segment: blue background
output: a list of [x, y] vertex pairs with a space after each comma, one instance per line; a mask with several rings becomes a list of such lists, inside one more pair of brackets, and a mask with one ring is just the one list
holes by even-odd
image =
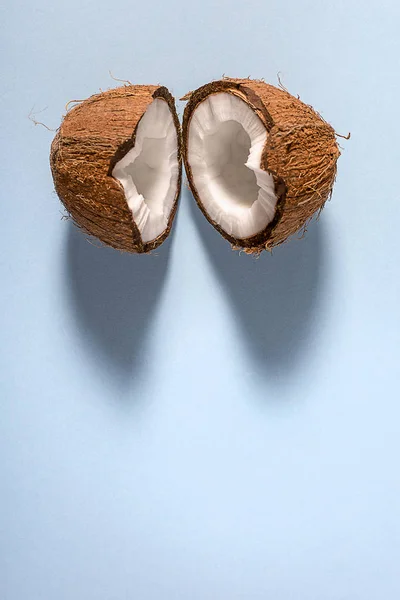
[[[1, 11], [1, 237], [1, 394], [0, 597], [5, 600], [257, 600], [397, 600], [400, 596], [400, 424], [399, 345], [400, 341], [399, 152], [399, 3], [395, 2], [288, 0], [170, 2], [8, 0]], [[333, 199], [302, 241], [295, 240], [258, 260], [234, 253], [201, 216], [185, 186], [172, 237], [154, 256], [138, 257], [92, 246], [65, 221], [54, 190], [47, 161], [52, 134], [28, 120], [30, 109], [51, 128], [58, 127], [67, 100], [81, 99], [115, 84], [107, 72], [137, 83], [165, 83], [177, 97], [221, 75], [262, 77], [275, 84], [280, 71], [286, 88], [317, 108], [340, 134], [353, 133], [350, 141], [339, 140], [343, 148]]]

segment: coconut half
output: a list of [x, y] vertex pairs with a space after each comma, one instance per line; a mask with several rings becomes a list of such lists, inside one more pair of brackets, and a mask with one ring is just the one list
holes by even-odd
[[243, 248], [250, 253], [258, 253], [281, 243], [306, 224], [315, 212], [321, 209], [331, 194], [336, 172], [336, 164], [339, 154], [334, 130], [313, 109], [285, 91], [259, 81], [244, 79], [226, 79], [210, 83], [182, 98], [188, 100], [183, 119], [183, 144], [185, 165], [190, 187], [199, 206], [210, 223], [235, 247]]
[[165, 87], [153, 86], [130, 86], [110, 90], [93, 96], [71, 109], [64, 119], [51, 146], [50, 161], [56, 192], [77, 225], [87, 233], [96, 237], [104, 243], [120, 250], [139, 253], [148, 252], [159, 246], [169, 234], [175, 214], [181, 185], [181, 142], [180, 127], [173, 98]]

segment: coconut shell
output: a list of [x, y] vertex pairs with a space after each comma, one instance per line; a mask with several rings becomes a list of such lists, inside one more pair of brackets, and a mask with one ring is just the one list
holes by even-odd
[[[56, 192], [75, 223], [86, 233], [96, 237], [102, 242], [119, 250], [138, 253], [148, 252], [159, 246], [169, 234], [176, 211], [181, 184], [181, 139], [180, 126], [173, 98], [166, 87], [147, 85], [129, 85], [106, 91], [92, 96], [70, 110], [65, 116], [51, 145], [50, 162]], [[167, 102], [171, 110], [178, 135], [178, 158], [180, 171], [175, 199], [166, 230], [158, 238], [144, 244], [128, 206], [122, 185], [111, 174], [116, 163], [134, 146], [137, 128], [140, 120], [148, 107], [155, 98], [162, 98]]]
[[[316, 211], [320, 211], [331, 195], [336, 173], [336, 163], [340, 154], [333, 128], [312, 108], [287, 92], [257, 79], [225, 79], [209, 83], [186, 95], [182, 100], [188, 100], [183, 116], [183, 149], [186, 172], [191, 190], [201, 210], [212, 225], [235, 247], [243, 248], [250, 253], [259, 253], [282, 243], [290, 236], [303, 227]], [[195, 186], [188, 158], [188, 135], [191, 118], [196, 107], [211, 94], [216, 94], [221, 92], [230, 93], [239, 97], [251, 107], [266, 127], [268, 134], [261, 158], [261, 169], [271, 173], [274, 179], [277, 201], [275, 214], [273, 220], [264, 230], [249, 238], [239, 240], [225, 232], [207, 213]]]

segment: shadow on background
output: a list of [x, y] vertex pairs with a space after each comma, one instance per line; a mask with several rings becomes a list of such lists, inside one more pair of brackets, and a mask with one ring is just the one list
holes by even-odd
[[315, 313], [321, 289], [324, 254], [321, 221], [311, 223], [305, 236], [302, 240], [294, 238], [287, 243], [276, 248], [272, 255], [265, 252], [258, 258], [232, 251], [230, 245], [206, 220], [197, 206], [190, 192], [186, 191], [191, 208], [191, 212], [212, 265], [231, 305], [236, 323], [252, 364], [259, 367], [265, 375], [279, 378], [295, 368], [300, 362], [306, 348], [312, 343], [313, 331], [316, 325]]
[[95, 247], [74, 225], [70, 224], [67, 242], [67, 284], [79, 331], [95, 362], [99, 362], [123, 384], [138, 376], [147, 359], [144, 353], [147, 338], [154, 313], [160, 299], [167, 272], [171, 241], [171, 237], [151, 255], [135, 255], [124, 253], [105, 247]]

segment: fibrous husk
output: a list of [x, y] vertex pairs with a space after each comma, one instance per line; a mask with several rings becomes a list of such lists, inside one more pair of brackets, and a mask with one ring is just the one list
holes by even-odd
[[[188, 101], [183, 116], [183, 149], [185, 165], [190, 187], [199, 207], [210, 222], [235, 248], [241, 248], [250, 253], [259, 253], [263, 250], [270, 250], [303, 227], [316, 211], [320, 211], [331, 195], [336, 173], [336, 163], [340, 154], [334, 130], [315, 110], [287, 92], [259, 80], [225, 78], [205, 85], [186, 95], [183, 99]], [[275, 184], [275, 193], [277, 197], [276, 211], [272, 222], [262, 231], [248, 239], [237, 239], [231, 236], [209, 217], [196, 189], [188, 160], [188, 137], [191, 118], [197, 106], [210, 95], [222, 92], [234, 94], [247, 103], [264, 123], [268, 133], [261, 160], [261, 168], [272, 174]]]
[[[109, 90], [92, 96], [70, 110], [64, 118], [51, 146], [50, 163], [56, 191], [71, 217], [80, 228], [105, 244], [120, 250], [139, 253], [148, 252], [159, 246], [169, 234], [176, 211], [181, 184], [181, 143], [180, 126], [173, 98], [166, 87], [150, 85], [130, 85]], [[152, 101], [157, 98], [162, 98], [169, 104], [177, 131], [178, 147], [179, 175], [175, 199], [166, 230], [154, 240], [144, 243], [128, 206], [122, 185], [111, 175], [113, 167], [134, 145], [138, 123]]]

